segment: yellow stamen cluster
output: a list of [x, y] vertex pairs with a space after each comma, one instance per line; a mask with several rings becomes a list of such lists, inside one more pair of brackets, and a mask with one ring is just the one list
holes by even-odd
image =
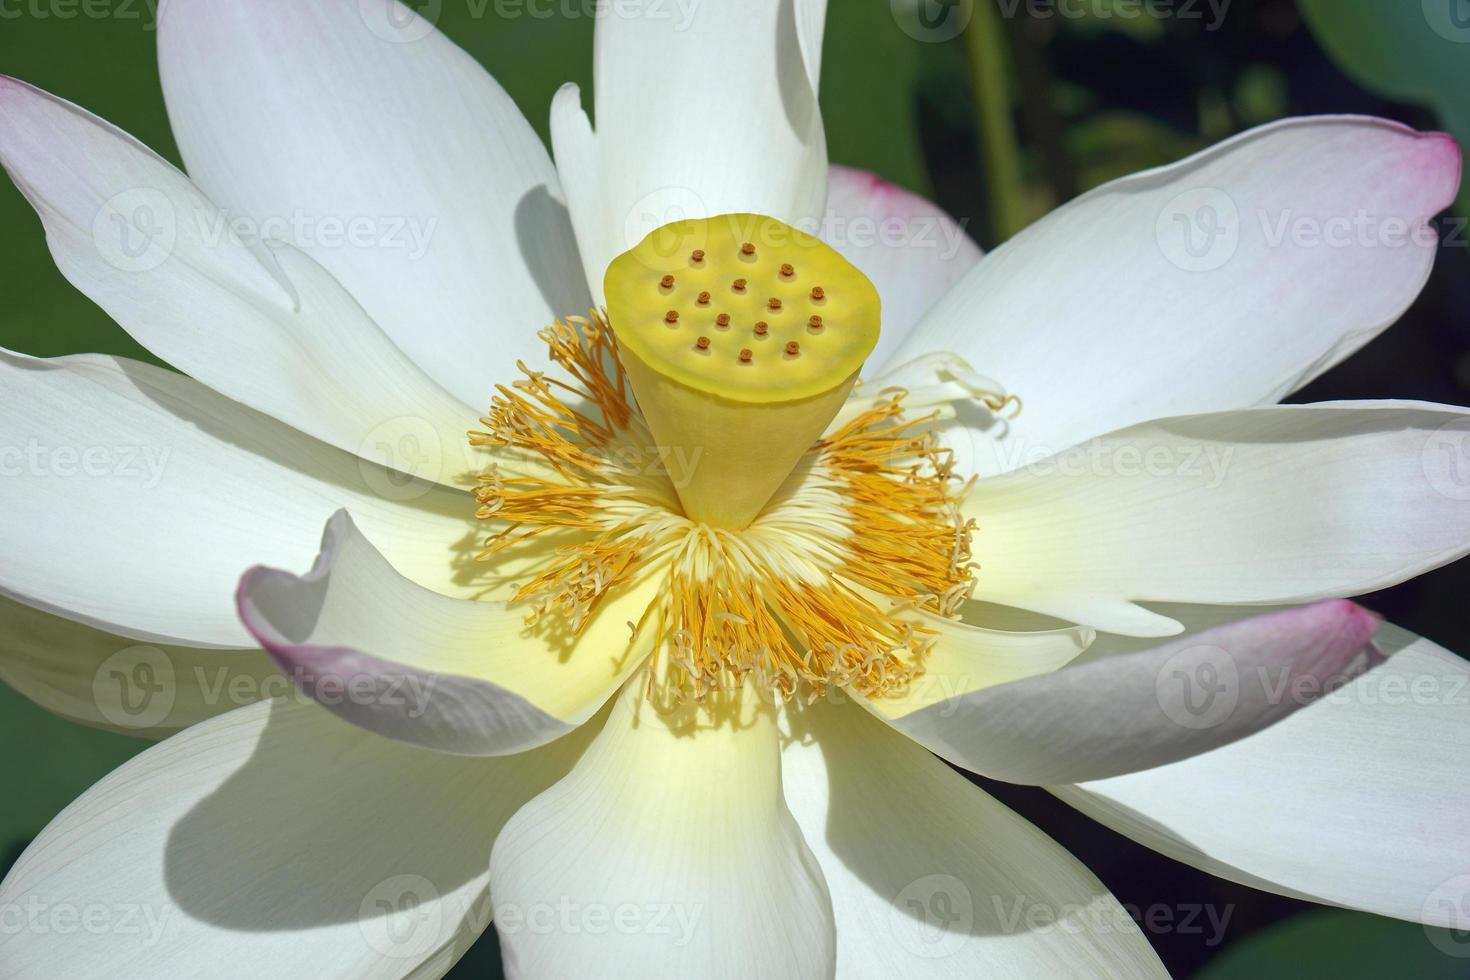
[[933, 636], [896, 614], [915, 605], [951, 616], [971, 590], [969, 527], [956, 508], [959, 491], [947, 453], [936, 444], [930, 418], [905, 420], [900, 392], [831, 430], [810, 448], [756, 520], [739, 530], [689, 520], [681, 511], [675, 485], [692, 461], [667, 458], [655, 449], [647, 425], [631, 398], [614, 338], [597, 313], [557, 324], [541, 334], [571, 383], [522, 367], [527, 379], [501, 388], [472, 443], [499, 448], [508, 462], [480, 478], [478, 516], [496, 526], [479, 558], [488, 560], [531, 555], [529, 578], [515, 592], [533, 626], [559, 622], [575, 633], [607, 595], [647, 575], [662, 575], [664, 586], [635, 629], [655, 628], [659, 639], [649, 694], [668, 701], [702, 700], [716, 692], [735, 690], [748, 679], [777, 696], [815, 698], [833, 684], [877, 695], [906, 686], [919, 671]]

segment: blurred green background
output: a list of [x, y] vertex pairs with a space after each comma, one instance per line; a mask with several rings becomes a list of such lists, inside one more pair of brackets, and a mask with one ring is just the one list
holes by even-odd
[[[1470, 136], [1470, 2], [1459, 0], [1104, 0], [833, 0], [826, 37], [822, 98], [832, 160], [867, 169], [937, 199], [988, 248], [1060, 202], [1112, 177], [1167, 162], [1258, 123], [1302, 113], [1364, 112]], [[1294, 902], [1220, 882], [1152, 854], [1074, 814], [1043, 792], [986, 785], [1085, 860], [1129, 907], [1211, 905], [1232, 910], [1224, 935], [1175, 929], [1149, 933], [1173, 975], [1210, 977], [1470, 977], [1470, 959], [1445, 955], [1446, 947], [1470, 953], [1470, 936], [1431, 936], [1418, 926]], [[75, 101], [137, 136], [176, 163], [156, 71], [150, 2], [97, 4], [108, 16], [84, 17], [77, 6], [28, 0], [0, 7], [0, 70]], [[1357, 357], [1312, 385], [1299, 399], [1406, 397], [1470, 404], [1470, 260], [1464, 233], [1443, 248], [1431, 285], [1403, 322]], [[147, 744], [64, 724], [0, 686], [0, 846], [11, 860], [54, 814], [99, 777]], [[583, 2], [560, 2], [497, 17], [494, 4], [434, 0], [439, 26], [498, 77], [544, 137], [550, 98], [566, 80], [590, 89], [592, 21]], [[38, 355], [98, 351], [148, 356], [54, 270], [34, 214], [8, 182], [0, 181], [0, 345]], [[1470, 649], [1470, 571], [1454, 566], [1367, 600], [1370, 606], [1453, 649]], [[498, 958], [491, 935], [454, 971], [456, 976], [496, 975]]]

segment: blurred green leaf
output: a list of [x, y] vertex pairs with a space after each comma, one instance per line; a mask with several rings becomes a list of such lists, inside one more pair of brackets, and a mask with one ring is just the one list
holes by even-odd
[[1470, 973], [1470, 939], [1444, 930], [1429, 930], [1418, 924], [1332, 908], [1307, 911], [1277, 925], [1262, 930], [1232, 945], [1196, 975], [1196, 980], [1269, 980], [1273, 978], [1330, 977], [1334, 980], [1383, 980], [1392, 976], [1420, 980], [1464, 980]]
[[1178, 160], [1204, 147], [1207, 142], [1201, 138], [1181, 133], [1149, 117], [1124, 110], [1113, 110], [1100, 113], [1074, 125], [1068, 132], [1068, 150], [1077, 165], [1081, 186], [1091, 188], [1111, 180]]
[[1257, 126], [1289, 115], [1289, 99], [1286, 81], [1280, 71], [1263, 65], [1253, 65], [1244, 69], [1236, 82], [1233, 103], [1236, 113], [1245, 126]]
[[0, 787], [4, 787], [5, 805], [0, 808], [0, 848], [10, 848], [35, 836], [64, 807], [103, 776], [151, 744], [143, 740], [87, 728], [51, 715], [8, 687], [0, 683], [0, 771]]
[[[1426, 105], [1436, 111], [1444, 127], [1463, 145], [1470, 145], [1470, 1], [1456, 0], [1298, 0], [1305, 19], [1326, 50], [1347, 74], [1377, 93], [1396, 100]], [[1470, 190], [1462, 189], [1460, 211], [1470, 213]]]

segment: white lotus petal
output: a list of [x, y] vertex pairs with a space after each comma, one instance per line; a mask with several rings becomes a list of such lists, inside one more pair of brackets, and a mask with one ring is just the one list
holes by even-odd
[[144, 644], [36, 609], [6, 598], [0, 599], [0, 680], [51, 712], [73, 721], [134, 736], [161, 738], [217, 714], [260, 700], [289, 693], [289, 684], [266, 654], [256, 649], [210, 650], [172, 645]]
[[1290, 119], [1242, 134], [1182, 162], [1112, 182], [1059, 209], [993, 252], [911, 332], [895, 361], [936, 350], [953, 350], [1024, 398], [1025, 410], [1013, 426], [978, 437], [987, 455], [982, 474], [1011, 469], [1095, 435], [1154, 417], [1239, 408], [1277, 401], [1352, 353], [1396, 319], [1421, 290], [1438, 245], [1424, 223], [1455, 199], [1461, 156], [1452, 139], [1365, 117]]
[[474, 592], [473, 561], [478, 536], [471, 495], [411, 480], [350, 456], [241, 406], [178, 374], [123, 359], [89, 355], [43, 360], [0, 351], [0, 507], [7, 517], [0, 524], [0, 593], [137, 640], [232, 648], [255, 646], [237, 618], [232, 597], [241, 572], [259, 561], [287, 567], [309, 566], [321, 527], [330, 515], [345, 506], [397, 569], [420, 585], [456, 595]]
[[984, 628], [945, 618], [921, 610], [909, 609], [897, 614], [905, 621], [933, 632], [934, 640], [923, 660], [923, 673], [912, 680], [905, 691], [870, 701], [871, 708], [887, 718], [899, 718], [933, 706], [947, 717], [965, 695], [991, 687], [1056, 671], [1082, 654], [1093, 641], [1096, 633], [1085, 627], [1062, 628], [1029, 632], [1016, 632]]
[[348, 725], [310, 704], [281, 700], [246, 707], [192, 727], [129, 761], [69, 806], [28, 848], [0, 886], [0, 906], [8, 909], [7, 928], [0, 931], [0, 957], [12, 977], [144, 976], [158, 978], [297, 976], [345, 976], [399, 980], [423, 964], [451, 963], [488, 924], [487, 866], [492, 843], [508, 816], [572, 765], [587, 740], [578, 736], [529, 754], [505, 759], [467, 759], [401, 746]]
[[285, 236], [338, 278], [393, 340], [432, 377], [472, 406], [486, 402], [494, 383], [514, 373], [515, 358], [545, 359], [534, 333], [560, 315], [584, 313], [590, 306], [557, 178], [544, 146], [506, 93], [475, 61], [398, 0], [254, 0], [170, 0], [159, 13], [159, 67], [174, 133], [191, 177], [223, 207], [255, 226], [286, 227]]
[[507, 976], [519, 980], [589, 976], [620, 978], [691, 976], [705, 978], [830, 978], [834, 954], [831, 909], [822, 874], [782, 799], [778, 734], [772, 712], [748, 695], [745, 704], [664, 714], [644, 699], [645, 676], [630, 681], [602, 731], [570, 774], [517, 812], [498, 839], [491, 860], [492, 894]]
[[181, 173], [131, 137], [73, 105], [23, 83], [0, 77], [0, 161], [42, 218], [53, 257], [66, 277], [156, 355], [220, 392], [343, 449], [432, 480], [471, 485], [473, 465], [464, 435], [478, 414], [422, 374], [322, 267], [289, 246], [247, 248], [232, 230], [230, 220]]
[[746, 0], [738, 4], [697, 3], [621, 15], [614, 9], [597, 20], [594, 63], [595, 133], [582, 107], [577, 86], [564, 86], [552, 105], [552, 142], [592, 294], [601, 300], [603, 275], [610, 261], [659, 226], [681, 218], [755, 212], [816, 231], [826, 193], [826, 147], [816, 95], [825, 0]]
[[1159, 420], [1115, 432], [1021, 471], [978, 482], [963, 507], [979, 524], [973, 543], [979, 564], [977, 596], [1091, 625], [1105, 631], [1157, 636], [1177, 633], [1179, 624], [1135, 605], [1133, 600], [1233, 603], [1286, 603], [1370, 592], [1412, 577], [1470, 552], [1470, 410], [1418, 402], [1346, 402], [1303, 406], [1287, 406]]
[[1103, 976], [1164, 977], [1166, 973], [1132, 919], [1091, 872], [1047, 836], [953, 772], [913, 742], [894, 733], [856, 707], [819, 704], [814, 709], [788, 715], [794, 737], [786, 742], [782, 758], [783, 785], [793, 813], [819, 861], [831, 891], [838, 938], [837, 979], [926, 978]]
[[[1378, 638], [1390, 657], [1385, 665], [1324, 696], [1276, 726], [1208, 754], [1147, 771], [1068, 787], [1052, 787], [1061, 798], [1135, 840], [1212, 874], [1266, 890], [1452, 928], [1464, 928], [1464, 903], [1470, 896], [1470, 784], [1470, 665], [1434, 643], [1392, 626], [1384, 626]], [[1169, 612], [1192, 624], [1249, 614], [1249, 609], [1173, 609]], [[1314, 698], [1322, 691], [1285, 685], [1282, 696], [1293, 699]]]
[[827, 206], [820, 235], [874, 282], [882, 301], [882, 328], [878, 344], [867, 361], [869, 374], [891, 367], [888, 361], [923, 315], [974, 267], [983, 254], [961, 225], [930, 201], [868, 172], [835, 165], [829, 169]]
[[361, 533], [344, 510], [329, 521], [315, 566], [304, 576], [263, 568], [252, 569], [241, 581], [238, 597], [242, 621], [289, 675], [322, 704], [349, 721], [387, 737], [441, 751], [475, 755], [502, 755], [520, 752], [562, 736], [587, 720], [652, 651], [652, 630], [631, 637], [628, 623], [640, 620], [655, 595], [657, 583], [647, 583], [605, 599], [582, 633], [571, 639], [554, 633], [551, 626], [527, 627], [527, 607], [442, 596], [402, 578]]
[[1151, 649], [1092, 662], [954, 696], [902, 713], [882, 701], [870, 705], [896, 728], [953, 763], [988, 777], [1019, 783], [1039, 784], [1095, 779], [1153, 767], [1203, 753], [1274, 724], [1311, 700], [1280, 697], [1279, 684], [1310, 685], [1320, 692], [1348, 681], [1382, 661], [1371, 642], [1378, 620], [1348, 601], [1340, 600], [1248, 618]]

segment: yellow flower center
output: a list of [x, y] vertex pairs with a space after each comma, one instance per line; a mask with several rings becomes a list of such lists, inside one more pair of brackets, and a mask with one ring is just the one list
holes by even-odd
[[838, 416], [878, 332], [878, 298], [869, 281], [827, 246], [767, 217], [729, 215], [667, 225], [611, 264], [607, 277], [608, 316], [572, 317], [542, 332], [565, 379], [523, 368], [527, 378], [499, 390], [473, 444], [498, 448], [500, 463], [480, 479], [478, 516], [495, 526], [480, 556], [526, 571], [516, 590], [531, 623], [555, 641], [562, 630], [577, 632], [607, 596], [649, 575], [661, 576], [659, 596], [632, 629], [657, 631], [650, 695], [668, 701], [697, 700], [753, 682], [780, 697], [816, 697], [835, 683], [873, 696], [903, 688], [920, 672], [933, 635], [906, 622], [902, 612], [917, 605], [951, 616], [971, 591], [970, 526], [958, 513], [959, 486], [929, 418], [905, 419], [901, 392]]

